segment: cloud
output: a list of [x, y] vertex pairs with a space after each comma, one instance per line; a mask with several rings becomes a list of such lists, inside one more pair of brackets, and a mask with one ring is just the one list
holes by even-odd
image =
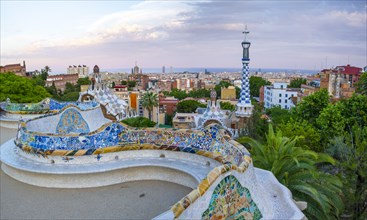
[[[203, 2], [155, 1], [145, 1], [136, 4], [127, 9], [115, 11], [104, 15], [94, 20], [79, 34], [70, 38], [62, 35], [55, 37], [46, 38], [31, 42], [21, 54], [27, 57], [54, 57], [56, 65], [64, 65], [56, 62], [73, 60], [70, 56], [74, 56], [74, 62], [81, 63], [85, 60], [93, 60], [94, 64], [98, 62], [115, 68], [119, 66], [126, 67], [138, 60], [143, 66], [150, 67], [165, 65], [184, 66], [233, 67], [238, 65], [241, 54], [241, 48], [240, 44], [243, 38], [241, 33], [247, 24], [250, 32], [252, 64], [256, 67], [279, 67], [283, 68], [296, 65], [303, 68], [312, 67], [328, 56], [331, 64], [334, 55], [336, 61], [348, 56], [353, 57], [355, 64], [360, 66], [365, 65], [366, 55], [366, 4], [359, 1], [322, 1], [318, 2], [312, 1], [207, 1]], [[14, 57], [14, 54], [7, 52], [2, 49], [2, 57]]]

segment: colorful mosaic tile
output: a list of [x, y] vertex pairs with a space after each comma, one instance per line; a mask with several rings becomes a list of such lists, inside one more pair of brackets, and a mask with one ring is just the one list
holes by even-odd
[[7, 102], [1, 103], [4, 105], [1, 105], [4, 110], [11, 113], [22, 114], [43, 114], [48, 113], [57, 112], [61, 110], [67, 106], [76, 106], [80, 109], [82, 110], [86, 110], [91, 109], [96, 107], [100, 104], [94, 101], [88, 102], [59, 102], [53, 99], [52, 99], [47, 98], [38, 103], [15, 103]]
[[247, 188], [242, 186], [238, 180], [233, 175], [229, 175], [222, 179], [220, 183], [216, 187], [213, 192], [209, 205], [208, 209], [202, 214], [202, 219], [252, 219], [257, 220], [262, 218], [262, 215], [256, 204], [252, 199], [251, 194]]
[[56, 134], [60, 134], [79, 133], [89, 133], [90, 129], [87, 123], [79, 112], [73, 108], [70, 108], [65, 111], [62, 114], [56, 128]]

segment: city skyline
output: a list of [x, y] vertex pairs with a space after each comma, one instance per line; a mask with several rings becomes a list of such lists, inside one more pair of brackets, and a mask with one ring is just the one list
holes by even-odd
[[241, 42], [243, 38], [242, 32], [247, 24], [250, 33], [248, 37], [252, 44], [250, 51], [251, 62], [250, 67], [259, 68], [319, 69], [348, 64], [363, 67], [367, 64], [366, 1], [300, 1], [296, 2], [286, 1], [232, 1], [228, 2], [218, 1], [193, 2], [187, 1], [110, 1], [106, 2], [96, 1], [57, 2], [37, 1], [1, 1], [1, 65], [26, 61], [28, 70], [40, 69], [47, 65], [55, 72], [65, 72], [69, 65], [86, 65], [91, 67], [97, 64], [103, 69], [113, 69], [133, 67], [136, 60], [140, 68], [148, 68], [165, 66], [184, 67], [201, 67], [216, 68], [220, 67], [241, 68]]

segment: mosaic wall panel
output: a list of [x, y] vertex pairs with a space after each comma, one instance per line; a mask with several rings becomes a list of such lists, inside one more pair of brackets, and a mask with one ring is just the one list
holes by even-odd
[[50, 110], [60, 110], [64, 108], [69, 105], [73, 105], [78, 107], [78, 108], [82, 110], [86, 110], [91, 109], [98, 106], [98, 103], [94, 101], [88, 102], [59, 102], [55, 100], [51, 99], [50, 100], [49, 106]]
[[208, 209], [202, 214], [202, 218], [205, 219], [252, 219], [257, 220], [262, 218], [262, 215], [255, 202], [251, 199], [251, 194], [247, 188], [242, 186], [238, 180], [232, 175], [224, 177], [216, 187], [213, 192], [209, 205]]
[[58, 134], [80, 133], [89, 133], [90, 129], [87, 123], [82, 116], [78, 111], [72, 108], [69, 108], [63, 112], [57, 125], [55, 133]]
[[121, 147], [133, 144], [149, 144], [164, 148], [171, 148], [182, 152], [195, 153], [199, 151], [210, 152], [214, 154], [223, 156], [223, 161], [228, 161], [239, 166], [243, 161], [243, 156], [249, 154], [233, 145], [224, 138], [222, 131], [219, 126], [215, 125], [204, 128], [199, 131], [167, 129], [140, 129], [128, 128], [120, 123], [110, 123], [89, 134], [86, 129], [73, 128], [74, 126], [62, 128], [58, 132], [62, 134], [67, 134], [68, 132], [85, 133], [80, 135], [64, 135], [61, 137], [54, 134], [45, 134], [33, 132], [28, 132], [24, 126], [20, 131], [20, 145], [32, 147], [35, 152], [51, 150], [89, 150], [94, 151], [101, 148], [119, 146]]

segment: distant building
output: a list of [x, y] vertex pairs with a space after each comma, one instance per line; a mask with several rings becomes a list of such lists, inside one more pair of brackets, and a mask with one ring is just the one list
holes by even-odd
[[164, 75], [165, 71], [165, 66], [162, 66], [162, 72]]
[[195, 116], [198, 114], [194, 113], [176, 113], [172, 121], [173, 125], [174, 128], [181, 129], [191, 129], [196, 128]]
[[172, 116], [176, 110], [179, 100], [173, 97], [160, 97], [159, 100], [160, 113], [164, 113]]
[[224, 100], [232, 100], [236, 99], [236, 90], [234, 86], [229, 86], [228, 88], [222, 87], [221, 90], [221, 99]]
[[115, 92], [124, 91], [128, 91], [128, 86], [126, 85], [115, 85], [113, 88], [113, 89]]
[[354, 67], [349, 65], [345, 66], [338, 66], [333, 69], [324, 69], [319, 73], [320, 77], [320, 89], [327, 89], [330, 96], [335, 99], [343, 98], [347, 98], [351, 97], [355, 90], [354, 85], [359, 79], [362, 72], [362, 68]]
[[26, 71], [26, 66], [25, 61], [23, 61], [23, 65], [19, 64], [9, 64], [4, 66], [0, 66], [0, 73], [12, 72], [19, 76], [27, 76]]
[[286, 83], [281, 83], [277, 82], [272, 86], [265, 86], [264, 89], [264, 107], [267, 108], [271, 108], [276, 106], [280, 106], [283, 109], [289, 109], [295, 106], [292, 101], [292, 97], [297, 98], [297, 94], [300, 90], [301, 89], [293, 88], [287, 88], [288, 84]]
[[79, 78], [78, 74], [61, 74], [59, 75], [49, 75], [46, 80], [45, 86], [50, 87], [54, 83], [56, 88], [59, 90], [64, 91], [66, 83], [76, 84]]
[[79, 66], [74, 65], [72, 66], [70, 65], [67, 69], [67, 74], [78, 74], [79, 78], [81, 78], [88, 77], [89, 73], [89, 67], [88, 67], [85, 65], [77, 65]]
[[136, 88], [139, 90], [147, 90], [148, 88], [149, 81], [149, 77], [148, 75], [140, 74], [131, 74], [133, 75], [129, 75], [128, 79], [130, 80], [128, 81], [135, 81], [136, 83]]

